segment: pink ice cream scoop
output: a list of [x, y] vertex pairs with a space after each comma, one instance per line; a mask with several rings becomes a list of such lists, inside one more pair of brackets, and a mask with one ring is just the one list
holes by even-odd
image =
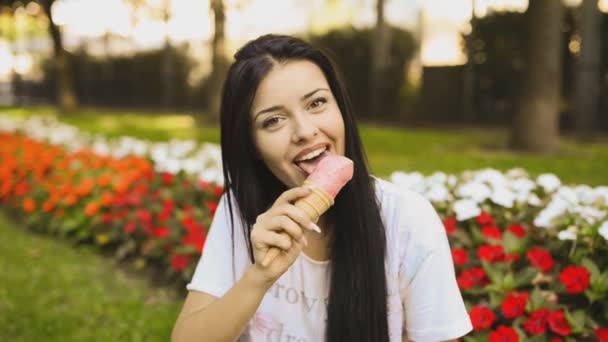
[[306, 182], [314, 184], [327, 192], [332, 198], [336, 197], [338, 193], [347, 182], [352, 179], [354, 168], [353, 162], [348, 158], [333, 154], [327, 154], [318, 164], [312, 173], [307, 177]]

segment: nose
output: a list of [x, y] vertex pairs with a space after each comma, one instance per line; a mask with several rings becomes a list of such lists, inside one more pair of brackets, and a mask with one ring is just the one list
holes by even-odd
[[294, 123], [292, 141], [295, 143], [305, 140], [309, 140], [318, 134], [319, 129], [315, 123], [305, 114], [301, 115], [294, 115]]

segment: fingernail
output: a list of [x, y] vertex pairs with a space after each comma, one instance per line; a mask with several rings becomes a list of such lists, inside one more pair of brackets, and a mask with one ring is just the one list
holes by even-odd
[[305, 236], [302, 236], [301, 240], [305, 246], [308, 246], [308, 242]]
[[313, 230], [317, 232], [317, 233], [321, 234], [322, 232], [319, 226], [317, 225], [313, 222], [312, 221], [310, 226], [312, 231]]

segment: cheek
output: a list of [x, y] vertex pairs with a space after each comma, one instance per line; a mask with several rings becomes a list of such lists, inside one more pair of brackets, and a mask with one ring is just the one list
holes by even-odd
[[275, 132], [271, 134], [257, 134], [255, 138], [255, 142], [256, 148], [261, 159], [270, 167], [269, 163], [270, 164], [274, 164], [278, 162], [284, 157], [285, 151], [288, 147], [289, 142], [281, 132]]

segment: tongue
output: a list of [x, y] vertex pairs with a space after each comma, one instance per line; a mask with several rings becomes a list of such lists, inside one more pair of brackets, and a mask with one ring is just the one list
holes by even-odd
[[318, 156], [310, 160], [309, 160], [298, 162], [298, 166], [300, 166], [308, 175], [312, 174], [320, 161], [327, 156], [329, 152], [325, 151]]

